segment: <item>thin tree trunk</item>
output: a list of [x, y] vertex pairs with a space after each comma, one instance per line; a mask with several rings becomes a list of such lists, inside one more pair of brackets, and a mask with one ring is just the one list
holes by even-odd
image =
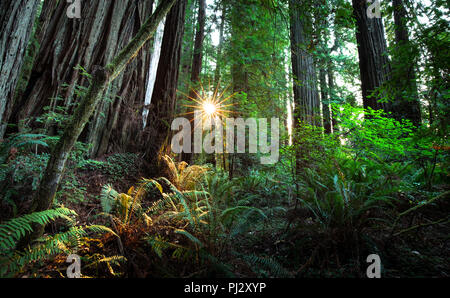
[[[334, 76], [333, 61], [329, 60], [327, 64], [327, 74], [328, 84], [329, 96], [330, 102], [336, 102], [336, 96], [335, 91], [336, 93], [335, 87]], [[334, 108], [331, 108], [331, 113], [332, 129], [334, 133], [339, 132], [338, 116]]]
[[[65, 168], [66, 161], [75, 143], [89, 119], [107, 87], [125, 68], [129, 64], [144, 45], [153, 35], [156, 30], [158, 25], [177, 0], [163, 0], [154, 13], [144, 24], [130, 43], [114, 58], [112, 62], [105, 67], [97, 66], [92, 74], [92, 79], [87, 93], [76, 110], [70, 122], [65, 129], [63, 134], [51, 155], [37, 193], [32, 203], [31, 212], [36, 212], [46, 210], [50, 208], [58, 187]], [[40, 237], [44, 231], [44, 226], [36, 225], [33, 232], [30, 237], [26, 237], [25, 243], [29, 243], [29, 241]]]
[[394, 113], [397, 120], [408, 119], [417, 127], [421, 124], [421, 112], [416, 79], [414, 57], [415, 54], [409, 40], [409, 35], [406, 18], [407, 14], [405, 7], [404, 0], [393, 0], [395, 31], [396, 50], [395, 50], [393, 66], [393, 72], [392, 77], [396, 86], [395, 91], [396, 89], [395, 101], [393, 105]]
[[16, 86], [18, 81], [21, 69], [23, 64], [26, 51], [33, 27], [37, 10], [40, 0], [18, 1], [10, 1], [0, 1], [0, 140], [3, 136], [12, 110]]
[[217, 54], [216, 65], [214, 76], [214, 86], [217, 88], [221, 77], [221, 72], [222, 54], [224, 38], [225, 17], [226, 13], [226, 8], [224, 3], [222, 3], [222, 11], [220, 24], [219, 29], [219, 42], [217, 50]]
[[323, 120], [324, 130], [326, 134], [331, 134], [331, 118], [330, 107], [328, 103], [329, 99], [328, 93], [327, 78], [327, 73], [325, 68], [324, 67], [320, 67], [319, 73], [320, 91], [321, 96]]
[[170, 141], [171, 132], [170, 124], [174, 116], [176, 101], [176, 93], [178, 81], [181, 55], [181, 47], [183, 38], [184, 30], [186, 7], [186, 0], [180, 0], [173, 8], [166, 18], [164, 34], [162, 44], [161, 56], [159, 61], [155, 85], [148, 116], [147, 126], [145, 132], [145, 152], [150, 166], [148, 169], [148, 175], [158, 174], [160, 167], [160, 156], [168, 149], [166, 146]]
[[[198, 0], [198, 19], [194, 45], [194, 51], [192, 64], [191, 71], [191, 85], [189, 95], [190, 98], [194, 98], [198, 99], [195, 92], [191, 89], [198, 87], [200, 75], [202, 69], [203, 51], [203, 42], [205, 35], [206, 9], [206, 4], [205, 0]], [[192, 161], [193, 153], [182, 153], [182, 160], [190, 164]], [[194, 118], [194, 108], [188, 108], [189, 112], [188, 117], [192, 124]], [[194, 133], [191, 129], [191, 140], [194, 140]]]

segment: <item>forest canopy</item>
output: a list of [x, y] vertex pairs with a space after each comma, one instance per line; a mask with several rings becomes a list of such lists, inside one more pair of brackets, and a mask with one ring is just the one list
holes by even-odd
[[450, 9], [448, 1], [388, 0], [115, 0], [30, 0], [22, 1], [0, 1], [0, 277], [68, 277], [211, 278], [450, 277], [449, 129], [450, 109]]

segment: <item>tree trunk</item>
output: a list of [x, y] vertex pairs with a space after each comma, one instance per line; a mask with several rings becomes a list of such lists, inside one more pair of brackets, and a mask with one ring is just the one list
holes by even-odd
[[391, 112], [391, 105], [388, 103], [383, 103], [379, 102], [382, 96], [374, 92], [388, 80], [391, 71], [389, 61], [387, 55], [387, 47], [384, 32], [384, 27], [381, 18], [369, 18], [367, 12], [367, 0], [352, 0], [353, 6], [353, 13], [356, 20], [356, 37], [358, 45], [358, 49], [363, 101], [364, 108], [371, 108], [375, 110], [382, 109], [386, 112]]
[[224, 37], [225, 18], [226, 12], [226, 8], [224, 3], [222, 3], [222, 11], [220, 24], [219, 29], [219, 42], [217, 50], [216, 66], [214, 74], [214, 86], [217, 87], [220, 81], [221, 75], [221, 70], [222, 56]]
[[320, 126], [320, 102], [317, 87], [316, 71], [313, 57], [310, 46], [312, 45], [311, 28], [311, 17], [302, 12], [302, 6], [305, 5], [305, 1], [296, 1], [292, 0], [289, 2], [290, 8], [290, 28], [292, 69], [294, 78], [294, 98], [295, 106], [294, 117], [296, 126], [301, 119], [301, 121], [312, 125]]
[[[154, 13], [144, 24], [133, 39], [106, 67], [96, 66], [87, 93], [78, 106], [64, 132], [54, 149], [49, 160], [37, 193], [32, 203], [31, 212], [36, 212], [46, 210], [50, 208], [58, 187], [65, 168], [66, 161], [74, 145], [97, 105], [100, 101], [105, 90], [110, 82], [114, 80], [136, 56], [143, 46], [153, 35], [156, 30], [158, 25], [177, 0], [163, 0]], [[35, 225], [33, 233], [28, 237], [21, 244], [27, 243], [41, 236], [44, 231], [44, 226], [39, 225]]]
[[39, 0], [19, 1], [10, 1], [0, 1], [0, 140], [3, 136], [12, 110], [16, 86], [18, 81], [21, 69], [23, 64], [26, 51], [33, 27], [38, 6], [40, 2]]
[[323, 122], [324, 130], [326, 134], [331, 134], [331, 116], [329, 102], [328, 104], [329, 99], [328, 95], [327, 76], [327, 72], [325, 68], [326, 67], [320, 67], [319, 74], [320, 90], [322, 106]]
[[[220, 88], [221, 73], [222, 61], [222, 57], [224, 38], [224, 32], [226, 12], [226, 7], [224, 2], [222, 2], [222, 10], [220, 23], [219, 28], [219, 42], [217, 50], [216, 64], [214, 74], [214, 86], [218, 91]], [[222, 164], [222, 169], [226, 170], [226, 155], [224, 149], [222, 154], [221, 152], [221, 157], [215, 154], [213, 163], [216, 167], [219, 160]], [[223, 146], [225, 147], [225, 142], [223, 142]]]
[[[197, 28], [195, 38], [193, 59], [192, 63], [191, 72], [191, 85], [189, 95], [190, 98], [194, 98], [198, 99], [195, 92], [191, 89], [195, 88], [196, 90], [199, 83], [200, 74], [202, 69], [203, 47], [203, 42], [205, 35], [206, 8], [206, 4], [205, 0], [198, 0], [199, 7], [198, 10], [198, 17]], [[193, 153], [182, 153], [182, 160], [190, 164], [192, 161]], [[192, 124], [193, 123], [194, 117], [194, 108], [188, 108], [189, 112], [188, 117]], [[194, 140], [194, 133], [191, 129], [191, 140]]]
[[[336, 94], [334, 78], [334, 74], [333, 61], [329, 60], [327, 64], [327, 76], [328, 82], [329, 98], [330, 102], [336, 102]], [[331, 118], [333, 134], [339, 131], [338, 120], [338, 116], [335, 110], [332, 107], [331, 112]]]
[[[41, 49], [38, 55], [27, 87], [22, 98], [16, 105], [14, 122], [18, 123], [22, 119], [40, 116], [44, 113], [44, 106], [65, 106], [70, 114], [81, 99], [75, 93], [76, 86], [88, 86], [88, 81], [75, 66], [80, 65], [90, 73], [95, 64], [106, 65], [111, 62], [114, 56], [129, 42], [139, 29], [147, 15], [151, 13], [152, 1], [143, 1], [139, 2], [131, 0], [119, 1], [93, 0], [89, 5], [82, 5], [82, 19], [71, 19], [66, 16], [67, 4], [64, 0], [59, 2], [44, 33], [42, 31]], [[137, 121], [141, 120], [135, 111], [143, 105], [146, 78], [150, 53], [148, 44], [125, 72], [109, 87], [89, 126], [83, 133], [83, 140], [92, 144], [91, 155], [95, 156], [103, 154], [111, 147], [118, 151], [129, 149], [133, 145], [129, 145], [124, 148], [125, 144], [133, 144], [135, 140], [129, 137], [136, 137]], [[62, 98], [60, 102], [54, 102], [54, 98]], [[111, 135], [115, 136], [112, 143], [110, 144]]]
[[421, 115], [420, 104], [418, 96], [414, 58], [415, 54], [409, 40], [409, 35], [406, 18], [407, 14], [404, 4], [404, 0], [393, 0], [395, 31], [395, 35], [396, 47], [394, 55], [393, 70], [392, 77], [396, 88], [395, 101], [393, 105], [394, 114], [397, 120], [408, 119], [417, 127], [421, 124]]
[[186, 0], [180, 0], [173, 8], [166, 18], [162, 47], [153, 94], [149, 111], [147, 125], [145, 133], [146, 146], [145, 150], [148, 161], [152, 168], [147, 169], [150, 175], [158, 173], [159, 167], [159, 158], [162, 152], [168, 148], [166, 146], [170, 140], [171, 131], [170, 125], [173, 118], [176, 102], [176, 93], [179, 73], [182, 39], [183, 41], [186, 6]]

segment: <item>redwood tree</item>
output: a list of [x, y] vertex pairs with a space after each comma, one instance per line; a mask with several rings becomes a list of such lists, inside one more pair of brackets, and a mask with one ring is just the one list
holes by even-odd
[[[198, 0], [198, 15], [197, 28], [195, 37], [193, 58], [191, 70], [191, 84], [189, 95], [190, 98], [197, 98], [196, 94], [193, 89], [197, 87], [199, 83], [200, 74], [202, 69], [203, 51], [203, 42], [205, 35], [206, 9], [206, 0]], [[192, 153], [182, 153], [182, 160], [190, 164], [192, 160]], [[193, 108], [190, 108], [190, 114], [188, 114], [191, 121], [193, 121], [194, 112]], [[193, 140], [193, 131], [191, 131], [191, 140]]]
[[187, 0], [180, 0], [174, 6], [166, 18], [161, 54], [158, 66], [154, 88], [145, 131], [145, 150], [148, 162], [150, 163], [149, 174], [156, 173], [158, 168], [160, 153], [166, 149], [165, 145], [170, 142], [170, 124], [174, 116], [174, 112], [176, 103], [176, 94], [180, 64], [181, 48], [184, 31], [186, 4]]
[[393, 56], [393, 62], [392, 77], [394, 85], [394, 101], [393, 106], [394, 114], [397, 119], [409, 119], [416, 126], [421, 125], [421, 113], [416, 80], [415, 65], [414, 59], [416, 55], [415, 49], [410, 42], [409, 33], [407, 26], [407, 14], [405, 6], [405, 0], [393, 0], [392, 2], [394, 13], [395, 48]]
[[356, 20], [356, 36], [358, 47], [359, 61], [363, 102], [364, 108], [371, 108], [377, 110], [382, 109], [386, 112], [391, 111], [391, 105], [386, 102], [383, 103], [379, 101], [381, 98], [380, 93], [374, 92], [384, 84], [389, 78], [391, 70], [387, 54], [387, 48], [383, 23], [381, 18], [369, 18], [367, 11], [368, 5], [366, 0], [352, 0], [353, 6], [353, 14]]
[[313, 55], [311, 51], [311, 46], [313, 43], [311, 25], [311, 17], [308, 11], [302, 8], [309, 4], [307, 0], [297, 1], [292, 0], [289, 2], [290, 16], [290, 28], [291, 48], [292, 70], [294, 78], [294, 98], [295, 106], [294, 117], [296, 125], [299, 120], [306, 122], [310, 124], [319, 126], [321, 121], [320, 118], [320, 103], [317, 86], [316, 70]]
[[[50, 21], [42, 33], [40, 51], [37, 55], [28, 84], [22, 97], [16, 104], [14, 110], [15, 118], [13, 122], [17, 123], [21, 120], [29, 120], [43, 115], [45, 106], [49, 106], [53, 109], [58, 105], [66, 108], [70, 115], [81, 99], [75, 92], [77, 86], [86, 87], [89, 82], [78, 66], [82, 67], [88, 72], [92, 72], [95, 65], [107, 65], [113, 58], [136, 34], [147, 16], [151, 13], [153, 1], [114, 1], [92, 0], [89, 5], [82, 5], [81, 19], [69, 19], [66, 14], [68, 3], [60, 1], [47, 17]], [[109, 151], [123, 151], [135, 147], [140, 113], [134, 112], [143, 105], [150, 54], [148, 43], [134, 60], [105, 91], [103, 98], [88, 126], [83, 133], [82, 140], [92, 144], [91, 155], [97, 156]], [[36, 127], [36, 123], [30, 122], [31, 126]]]
[[[89, 86], [86, 94], [83, 98], [65, 129], [63, 134], [54, 148], [45, 170], [36, 195], [33, 200], [30, 212], [34, 212], [46, 210], [50, 208], [62, 177], [68, 157], [74, 145], [93, 112], [95, 108], [101, 100], [103, 94], [110, 83], [119, 76], [131, 61], [135, 58], [137, 54], [148, 40], [152, 37], [159, 24], [177, 0], [162, 0], [155, 12], [150, 16], [140, 28], [135, 36], [112, 60], [107, 66], [95, 66]], [[44, 228], [42, 225], [35, 224], [33, 233], [25, 238], [19, 245], [22, 247], [30, 241], [39, 237], [43, 234]], [[177, 3], [185, 3], [182, 0]]]
[[0, 93], [0, 140], [3, 136], [12, 110], [15, 90], [23, 63], [26, 50], [32, 31], [37, 10], [40, 0], [31, 0], [29, 1], [1, 1], [0, 4]]

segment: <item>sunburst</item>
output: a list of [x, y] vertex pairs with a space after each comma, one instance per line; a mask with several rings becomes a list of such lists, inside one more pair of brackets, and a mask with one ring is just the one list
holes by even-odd
[[[228, 109], [235, 104], [233, 103], [226, 103], [231, 99], [238, 93], [236, 92], [228, 96], [224, 96], [229, 87], [225, 88], [222, 92], [219, 92], [220, 81], [217, 86], [211, 92], [211, 85], [209, 82], [207, 91], [200, 82], [200, 90], [191, 89], [192, 93], [188, 95], [178, 90], [178, 92], [187, 97], [193, 103], [191, 104], [182, 105], [192, 110], [188, 112], [180, 115], [200, 115], [202, 121], [210, 120], [212, 119], [222, 121], [230, 114], [235, 113], [235, 112]], [[190, 122], [195, 121], [194, 117], [191, 117]], [[192, 94], [193, 92], [194, 96], [191, 96]], [[199, 114], [195, 112], [200, 112]]]

